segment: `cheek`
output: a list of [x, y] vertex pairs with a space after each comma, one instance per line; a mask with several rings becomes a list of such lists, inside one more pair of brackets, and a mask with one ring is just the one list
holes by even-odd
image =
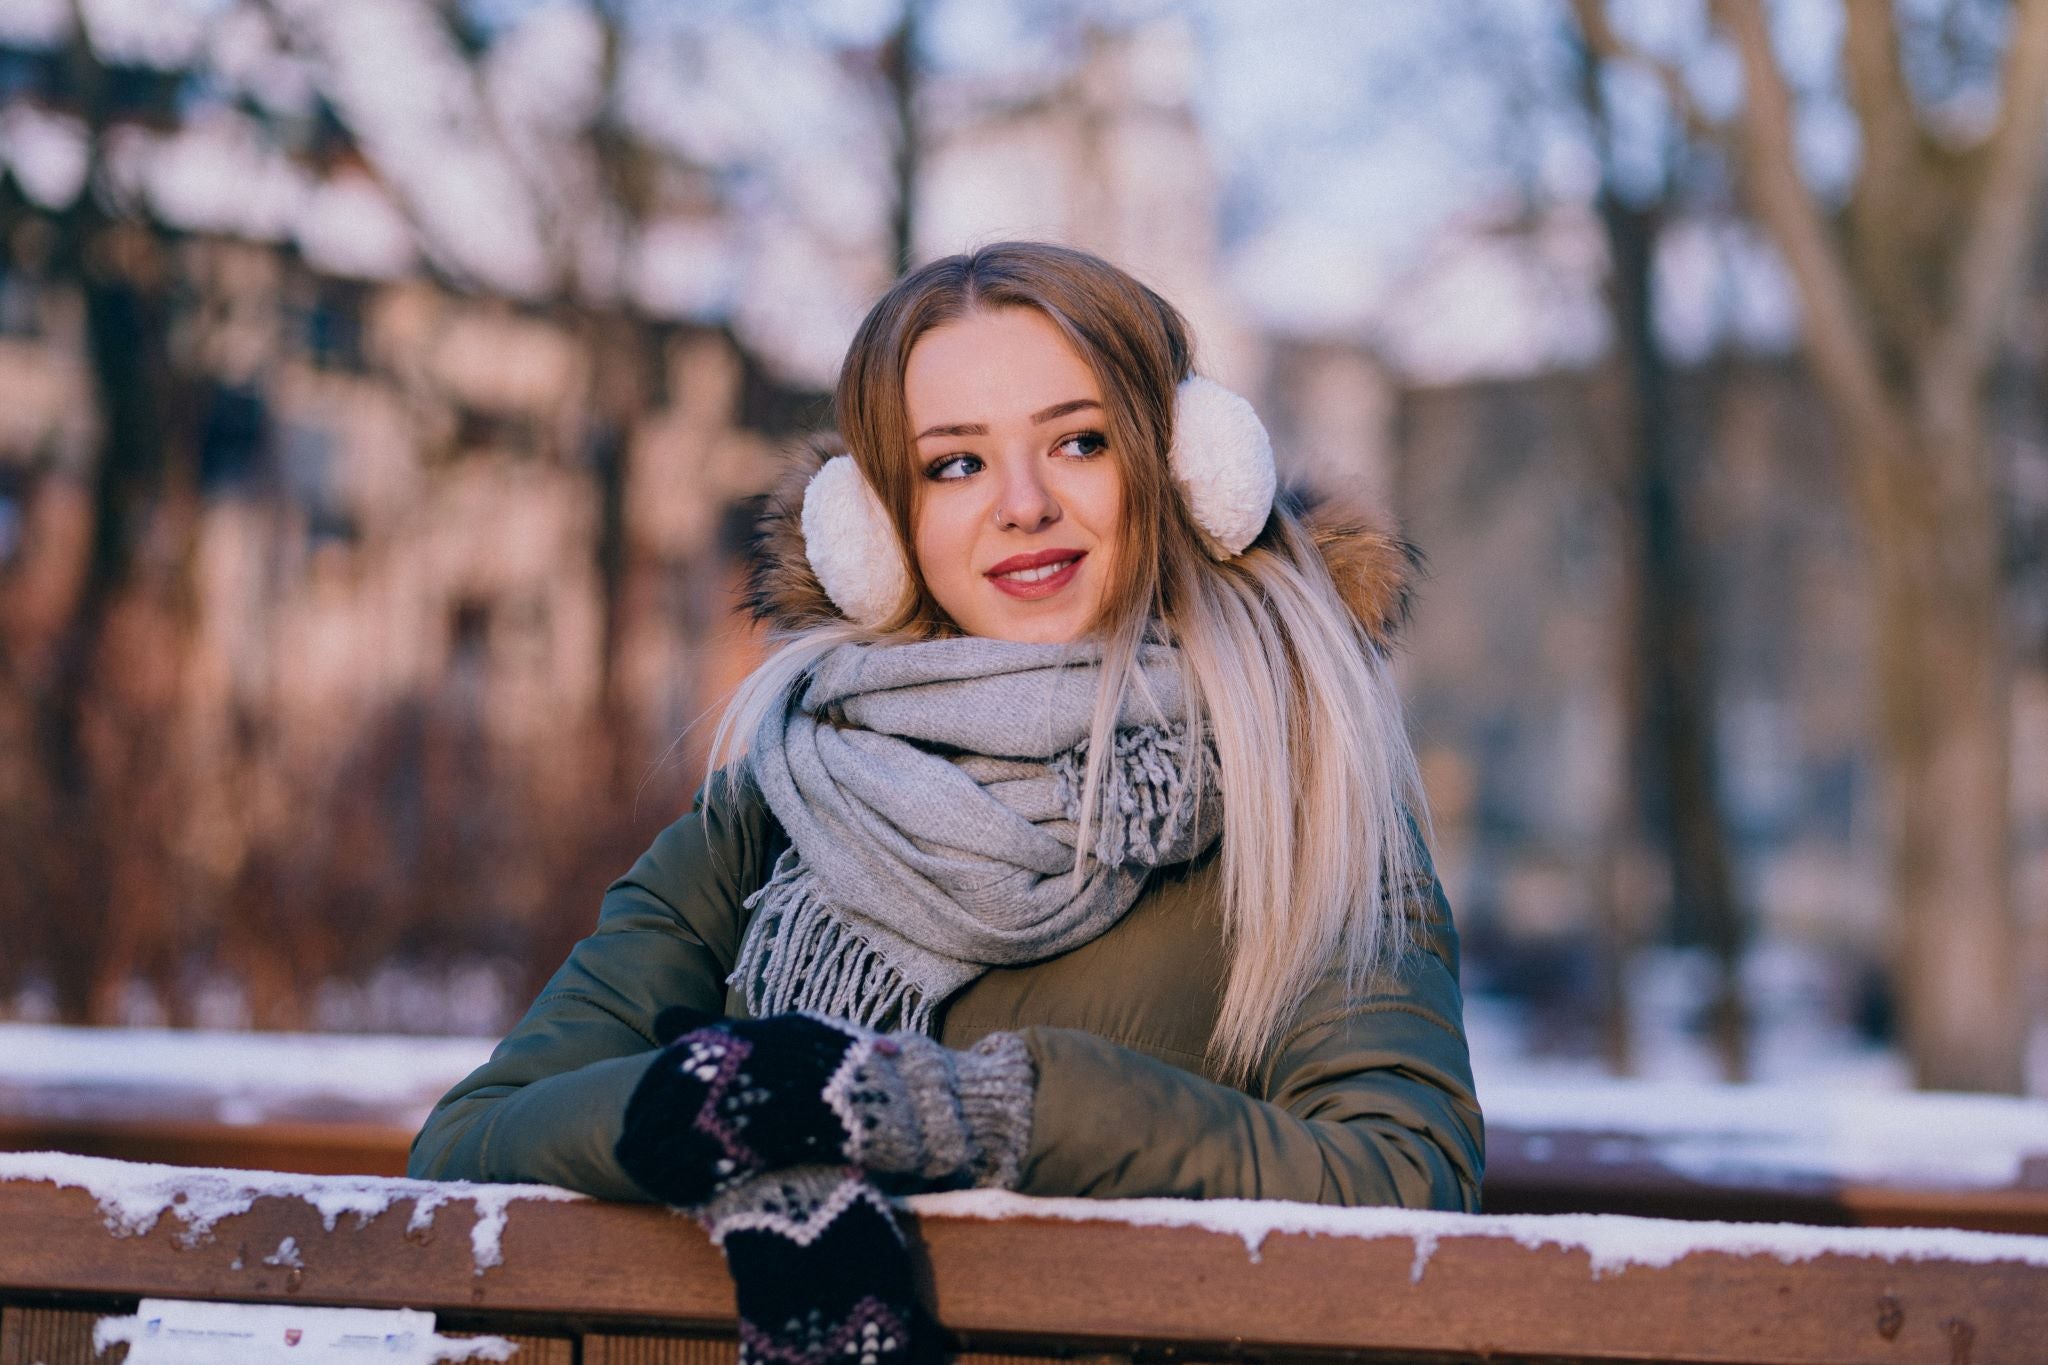
[[947, 506], [945, 499], [928, 497], [920, 501], [912, 516], [912, 538], [919, 571], [927, 584], [943, 590], [944, 585], [965, 570], [971, 545], [968, 530], [955, 510]]
[[1123, 482], [1121, 474], [1116, 468], [1105, 464], [1104, 468], [1088, 467], [1086, 478], [1073, 489], [1073, 506], [1093, 534], [1105, 540], [1115, 540], [1121, 523], [1123, 506]]

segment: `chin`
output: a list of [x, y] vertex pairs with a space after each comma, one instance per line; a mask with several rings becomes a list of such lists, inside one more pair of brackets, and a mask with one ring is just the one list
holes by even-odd
[[1064, 623], [1053, 625], [1042, 623], [1036, 623], [1031, 625], [1002, 629], [995, 637], [1013, 642], [1046, 644], [1057, 643], [1071, 643], [1081, 638], [1086, 633], [1085, 628], [1079, 625]]
[[970, 630], [972, 634], [1019, 643], [1072, 643], [1087, 634], [1092, 612], [1078, 610], [1038, 612], [1020, 611], [1006, 601], [983, 613]]

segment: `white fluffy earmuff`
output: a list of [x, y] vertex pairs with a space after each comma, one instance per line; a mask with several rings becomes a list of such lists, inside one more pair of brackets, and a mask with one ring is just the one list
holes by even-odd
[[885, 507], [860, 473], [851, 455], [842, 454], [829, 459], [806, 483], [800, 519], [807, 559], [819, 582], [836, 607], [851, 620], [872, 628], [893, 613], [911, 590], [909, 574]]
[[1243, 552], [1264, 527], [1274, 505], [1277, 477], [1269, 435], [1249, 401], [1218, 383], [1196, 374], [1178, 385], [1170, 466], [1186, 497], [1193, 518], [1208, 540], [1207, 548], [1214, 559], [1229, 559]]
[[[1277, 481], [1269, 435], [1248, 400], [1209, 379], [1192, 375], [1177, 387], [1170, 466], [1213, 558], [1228, 559], [1242, 552], [1262, 530], [1273, 506]], [[911, 590], [910, 577], [887, 512], [848, 454], [831, 457], [806, 484], [800, 519], [807, 559], [819, 582], [835, 606], [852, 621], [872, 628], [897, 610]]]

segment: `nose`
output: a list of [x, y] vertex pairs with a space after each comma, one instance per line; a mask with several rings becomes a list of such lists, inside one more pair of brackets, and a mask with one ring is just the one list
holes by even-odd
[[1005, 461], [1006, 469], [1000, 485], [995, 515], [998, 527], [1004, 529], [1015, 528], [1028, 532], [1034, 532], [1057, 520], [1062, 512], [1036, 461], [1028, 456]]

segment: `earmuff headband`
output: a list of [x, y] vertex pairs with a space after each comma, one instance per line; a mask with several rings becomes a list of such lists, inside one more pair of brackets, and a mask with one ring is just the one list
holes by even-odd
[[[1177, 387], [1169, 465], [1212, 557], [1221, 560], [1239, 555], [1260, 534], [1272, 510], [1277, 484], [1270, 438], [1249, 401], [1203, 376], [1190, 376]], [[910, 591], [910, 577], [887, 512], [849, 455], [830, 458], [806, 484], [800, 519], [808, 561], [826, 593], [844, 616], [864, 626], [876, 626], [900, 608]]]

